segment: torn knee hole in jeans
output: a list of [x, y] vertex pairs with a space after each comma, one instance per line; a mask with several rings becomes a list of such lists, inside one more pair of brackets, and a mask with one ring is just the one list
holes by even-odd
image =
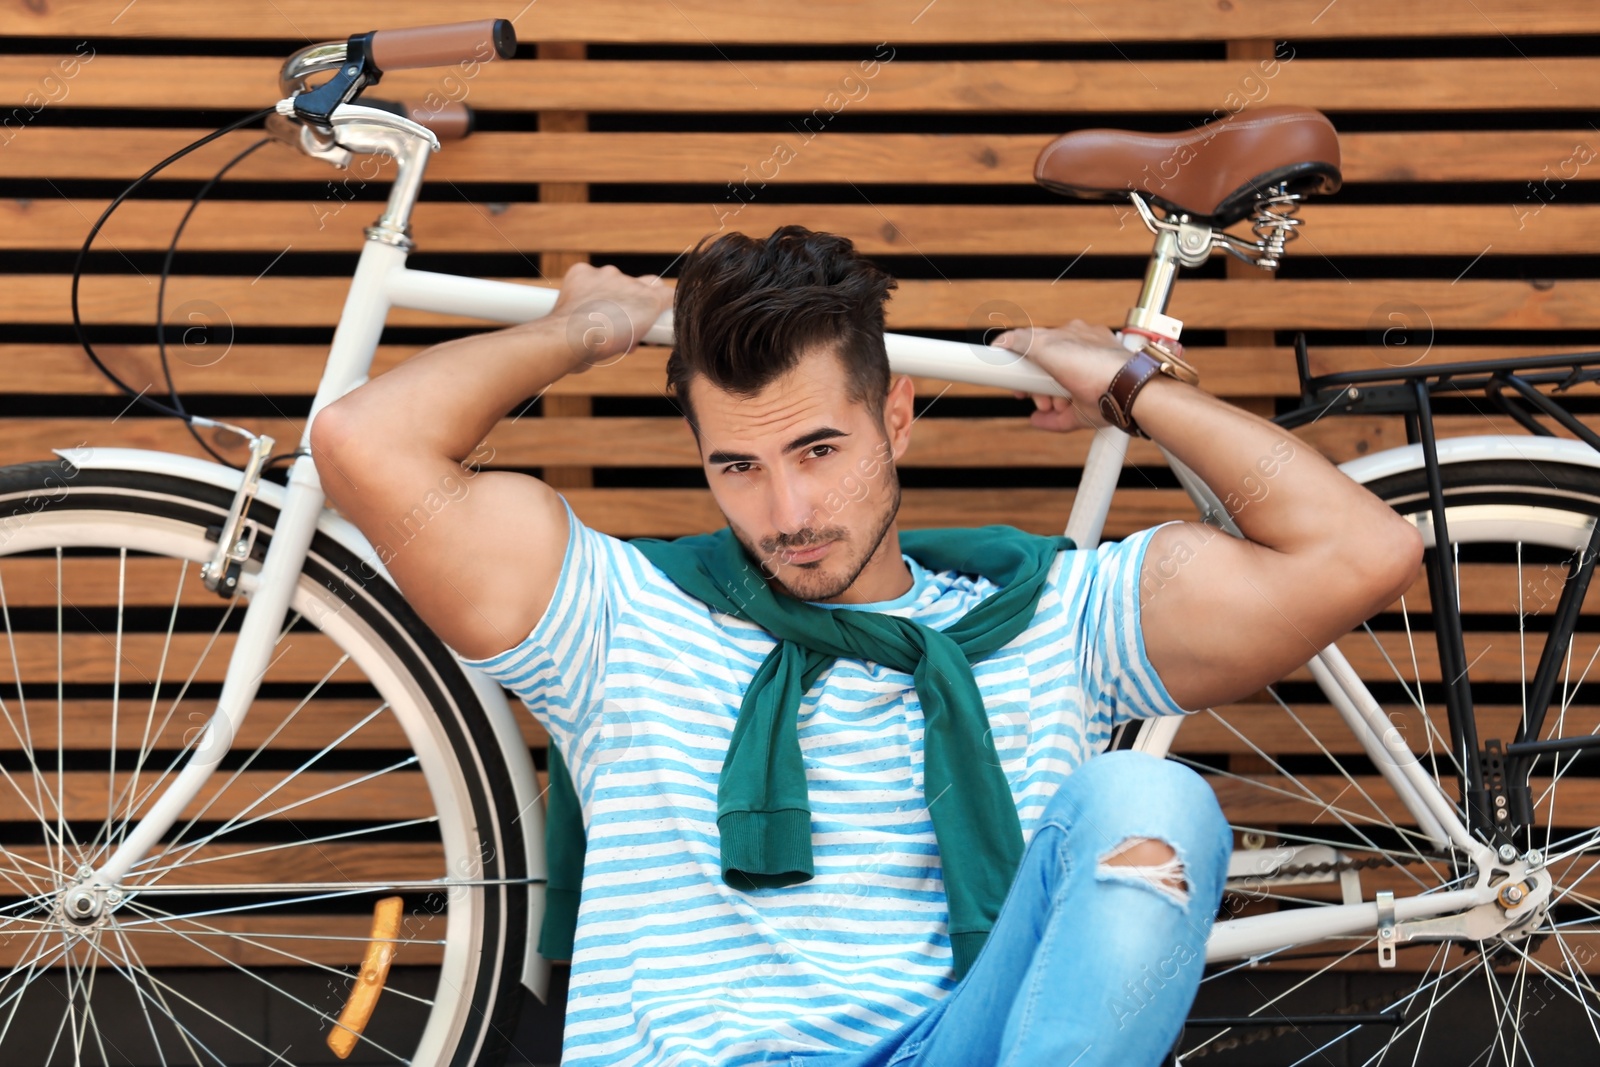
[[1189, 898], [1183, 863], [1172, 846], [1158, 839], [1143, 837], [1126, 838], [1099, 858], [1096, 875], [1102, 879], [1122, 881], [1151, 888], [1181, 908], [1187, 906]]

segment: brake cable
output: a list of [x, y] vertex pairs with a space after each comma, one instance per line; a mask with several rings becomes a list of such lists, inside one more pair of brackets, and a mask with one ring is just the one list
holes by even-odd
[[[177, 395], [166, 357], [163, 326], [159, 319], [164, 303], [165, 286], [178, 238], [201, 197], [232, 167], [271, 138], [255, 143], [227, 163], [195, 196], [168, 249], [158, 293], [158, 344], [171, 406], [146, 396], [146, 390], [135, 390], [112, 371], [93, 349], [82, 321], [79, 297], [80, 282], [87, 256], [95, 239], [113, 212], [130, 196], [166, 167], [216, 139], [275, 113], [275, 107], [267, 107], [207, 134], [162, 160], [137, 178], [112, 200], [91, 228], [79, 250], [73, 269], [70, 299], [74, 331], [81, 346], [96, 369], [125, 395], [160, 414], [180, 419], [205, 450], [225, 465], [234, 467], [215, 452], [197, 433], [194, 425], [219, 426], [223, 424], [186, 411]], [[295, 454], [285, 453], [268, 460], [266, 465]]]
[[194, 426], [177, 393], [171, 372], [165, 337], [164, 311], [166, 290], [177, 246], [189, 220], [201, 201], [229, 170], [274, 138], [269, 136], [261, 139], [243, 150], [222, 166], [215, 175], [195, 193], [188, 208], [174, 231], [163, 261], [158, 288], [156, 315], [156, 332], [159, 360], [172, 405], [184, 420], [184, 424], [195, 441], [218, 462], [228, 466], [233, 465], [212, 448]]

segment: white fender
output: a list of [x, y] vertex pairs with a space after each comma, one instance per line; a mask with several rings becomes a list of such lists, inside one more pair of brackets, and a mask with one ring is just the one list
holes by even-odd
[[[503, 752], [513, 784], [515, 804], [525, 846], [530, 876], [541, 880], [530, 887], [528, 944], [522, 982], [543, 1001], [547, 996], [550, 964], [533, 950], [544, 908], [544, 882], [547, 875], [544, 845], [544, 807], [533, 763], [523, 739], [508, 692], [479, 670], [458, 664], [474, 689]], [[84, 470], [114, 470], [165, 475], [236, 492], [242, 480], [243, 472], [207, 460], [150, 449], [86, 447], [53, 450], [57, 455]], [[371, 543], [353, 523], [325, 508], [317, 523], [317, 531], [331, 538], [395, 586], [393, 579], [379, 561]], [[259, 484], [257, 499], [281, 512], [286, 488], [264, 478]]]
[[[1510, 460], [1558, 462], [1600, 468], [1600, 453], [1583, 442], [1574, 439], [1529, 435], [1466, 436], [1437, 439], [1436, 450], [1441, 464], [1491, 460]], [[1339, 469], [1361, 484], [1424, 466], [1421, 444], [1413, 444], [1389, 449], [1340, 464]]]

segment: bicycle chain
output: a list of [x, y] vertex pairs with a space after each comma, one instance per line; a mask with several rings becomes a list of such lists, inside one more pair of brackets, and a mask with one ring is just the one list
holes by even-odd
[[1407, 855], [1403, 856], [1376, 856], [1283, 866], [1270, 872], [1257, 875], [1242, 875], [1229, 881], [1267, 881], [1304, 874], [1341, 873], [1346, 870], [1378, 869], [1383, 867], [1424, 863], [1430, 860], [1447, 860], [1444, 856]]

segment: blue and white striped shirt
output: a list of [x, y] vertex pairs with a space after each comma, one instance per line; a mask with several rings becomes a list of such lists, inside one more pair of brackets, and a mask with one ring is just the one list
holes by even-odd
[[[745, 689], [776, 640], [753, 624], [714, 611], [682, 591], [630, 544], [584, 526], [567, 506], [571, 531], [552, 604], [524, 641], [489, 659], [464, 659], [517, 694], [547, 728], [571, 769], [589, 834], [564, 1036], [565, 1065], [729, 1065], [784, 1061], [790, 1053], [864, 1049], [922, 1014], [954, 987], [940, 860], [923, 787], [922, 712], [910, 675], [870, 661], [839, 660], [822, 674], [799, 708], [798, 733], [809, 786], [815, 878], [795, 886], [743, 891], [720, 878], [716, 785]], [[1133, 718], [1181, 713], [1146, 657], [1139, 616], [1139, 572], [1154, 526], [1117, 542], [1058, 554], [1029, 629], [973, 668], [1027, 840], [1050, 797], [1075, 766], [1104, 748], [1114, 724]], [[982, 577], [930, 572], [906, 555], [914, 587], [892, 602], [824, 606], [908, 616], [941, 631], [998, 588]]]

